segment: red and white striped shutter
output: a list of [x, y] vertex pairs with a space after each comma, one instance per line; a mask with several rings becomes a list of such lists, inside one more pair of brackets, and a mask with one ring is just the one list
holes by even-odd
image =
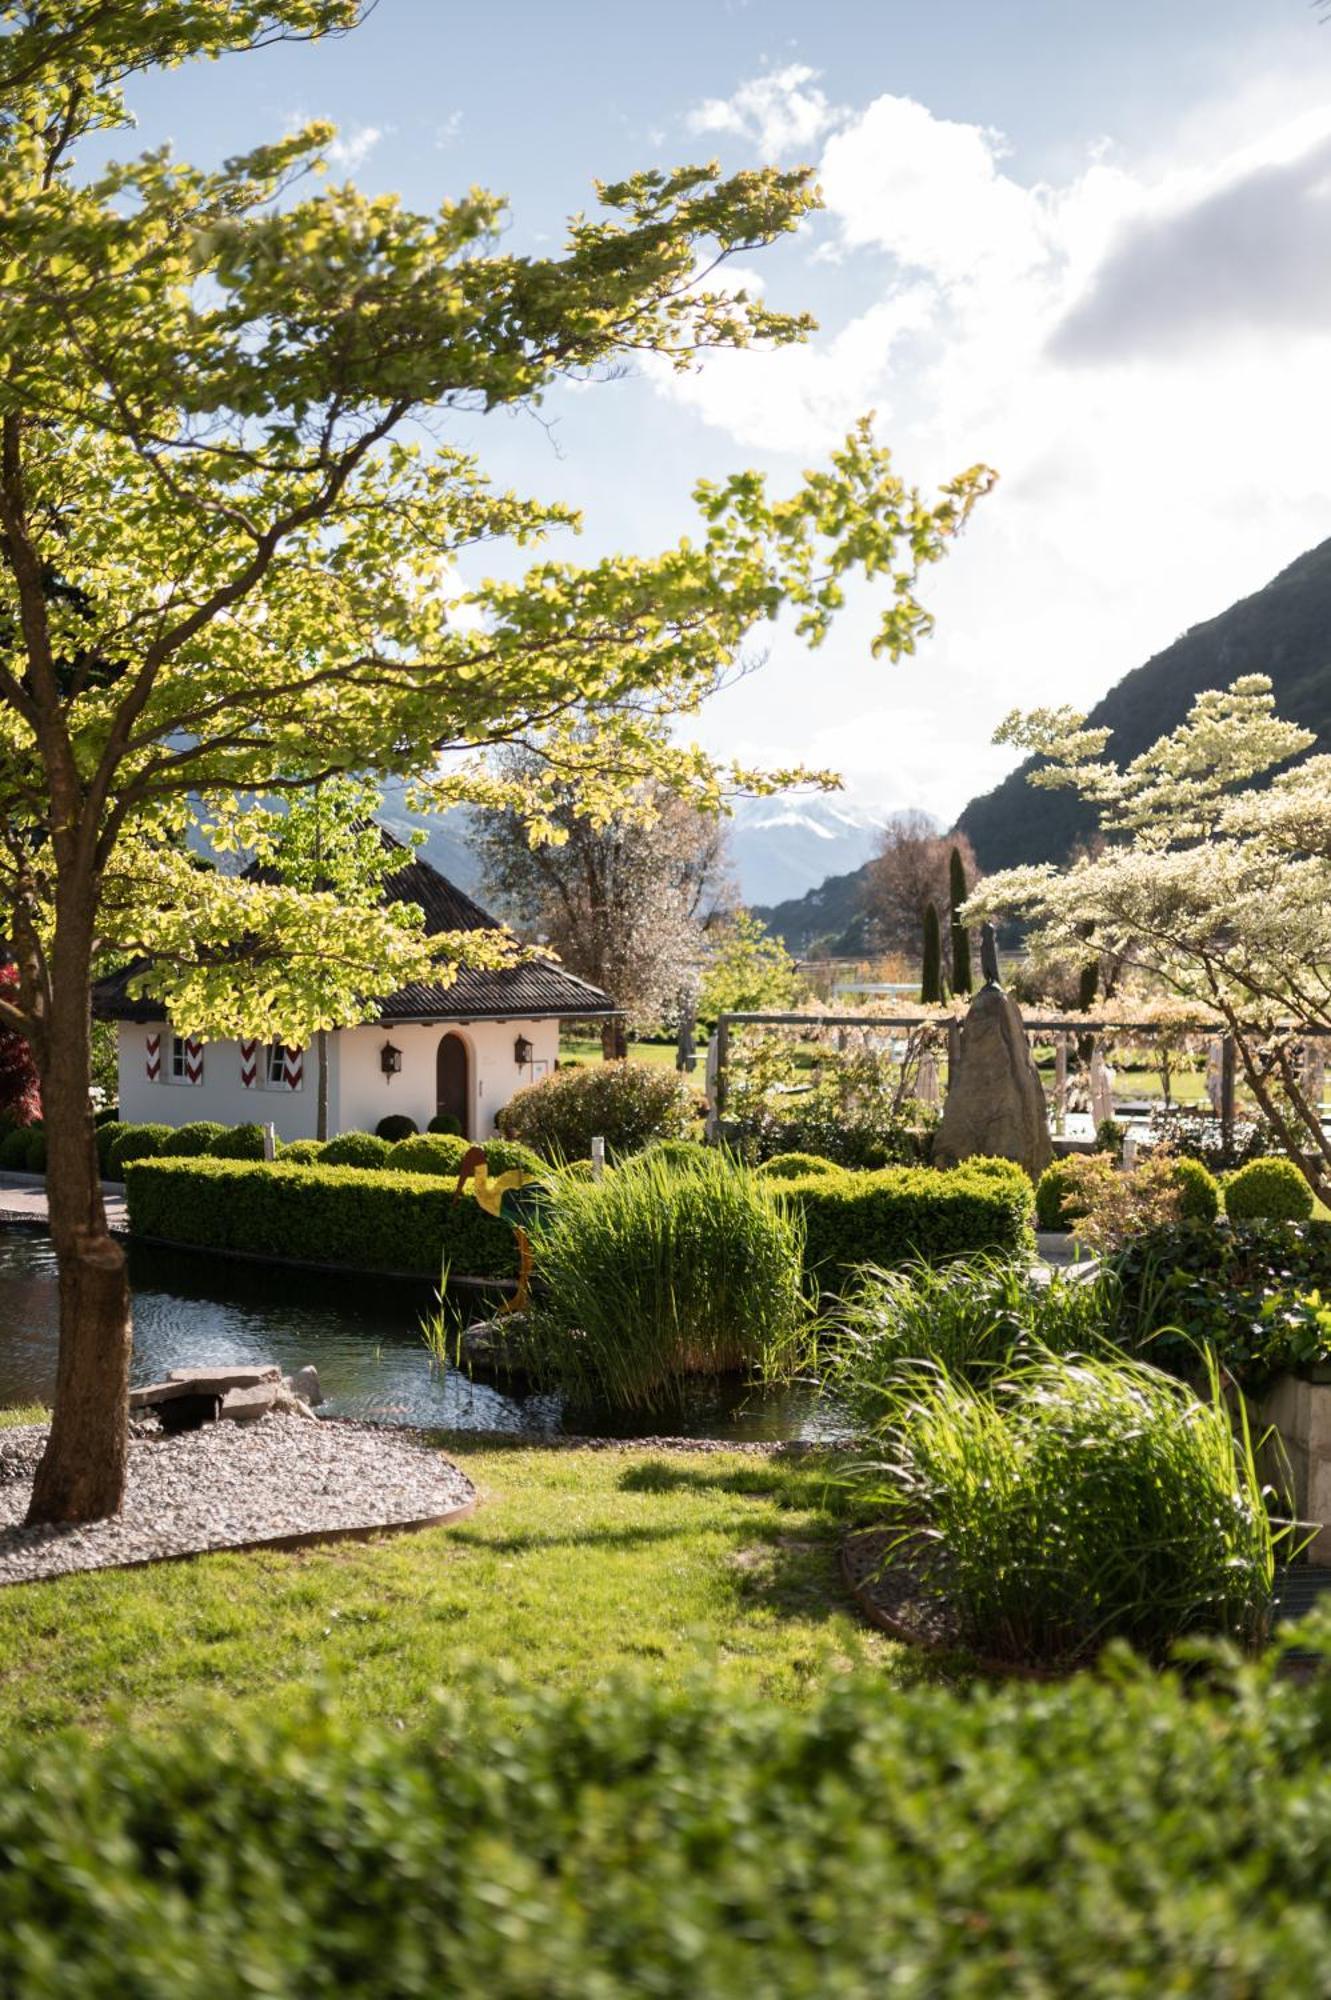
[[285, 1087], [290, 1090], [300, 1089], [303, 1084], [303, 1049], [288, 1046], [284, 1048], [283, 1071]]
[[161, 1033], [153, 1032], [147, 1035], [145, 1041], [145, 1069], [147, 1080], [151, 1082], [159, 1082], [161, 1074]]
[[257, 1038], [245, 1038], [240, 1041], [241, 1069], [241, 1078], [242, 1086], [247, 1089], [255, 1089], [257, 1082], [257, 1057], [260, 1044]]
[[203, 1079], [203, 1045], [197, 1038], [188, 1037], [185, 1044], [185, 1081], [192, 1086], [200, 1086]]

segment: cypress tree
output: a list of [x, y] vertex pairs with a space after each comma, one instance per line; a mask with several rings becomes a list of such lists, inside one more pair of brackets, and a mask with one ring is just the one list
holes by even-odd
[[943, 998], [942, 981], [941, 931], [937, 906], [930, 900], [925, 909], [923, 932], [922, 981], [921, 1004], [941, 1004]]
[[970, 935], [960, 921], [959, 912], [968, 897], [964, 864], [958, 847], [952, 846], [949, 864], [951, 920], [951, 986], [954, 994], [970, 994], [972, 986]]

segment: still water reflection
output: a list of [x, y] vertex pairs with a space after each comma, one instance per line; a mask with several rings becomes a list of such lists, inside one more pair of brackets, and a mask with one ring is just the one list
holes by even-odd
[[[845, 1432], [837, 1411], [806, 1388], [764, 1392], [736, 1382], [700, 1384], [684, 1405], [630, 1418], [600, 1409], [564, 1410], [556, 1396], [518, 1393], [432, 1364], [418, 1331], [419, 1315], [431, 1304], [430, 1288], [393, 1281], [303, 1273], [188, 1253], [135, 1247], [129, 1260], [134, 1302], [134, 1382], [156, 1379], [173, 1366], [277, 1362], [288, 1370], [309, 1362], [318, 1367], [330, 1414], [389, 1422], [548, 1435], [562, 1431], [611, 1436], [649, 1432], [748, 1439], [811, 1437]], [[57, 1321], [54, 1259], [46, 1236], [0, 1230], [0, 1406], [49, 1402], [54, 1387]]]

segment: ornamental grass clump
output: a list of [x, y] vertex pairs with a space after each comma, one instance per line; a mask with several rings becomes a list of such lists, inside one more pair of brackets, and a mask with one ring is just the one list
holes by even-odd
[[808, 1315], [802, 1291], [803, 1239], [799, 1222], [751, 1172], [717, 1153], [681, 1169], [650, 1155], [598, 1181], [558, 1172], [553, 1180], [553, 1198], [533, 1222], [536, 1282], [521, 1358], [525, 1371], [577, 1400], [592, 1399], [615, 1408], [648, 1410], [678, 1393], [689, 1377], [793, 1364]]
[[1205, 1400], [1156, 1370], [1140, 1364], [1045, 1357], [1018, 1368], [986, 1395], [937, 1368], [922, 1369], [884, 1436], [886, 1457], [862, 1474], [865, 1486], [903, 1537], [922, 1535], [938, 1547], [932, 1584], [954, 1612], [965, 1644], [984, 1657], [1005, 1663], [1068, 1667], [1092, 1658], [1109, 1639], [1123, 1639], [1157, 1662], [1187, 1633], [1213, 1633], [1255, 1648], [1269, 1631], [1276, 1545], [1290, 1530], [1272, 1528], [1241, 1404], [1237, 1432], [1213, 1362]]
[[932, 1364], [954, 1380], [980, 1387], [1009, 1365], [1021, 1350], [1082, 1354], [1100, 1349], [1112, 1331], [1117, 1311], [1117, 1285], [1109, 1275], [1083, 1281], [1054, 1271], [1044, 1283], [1035, 1283], [1027, 1266], [996, 1255], [979, 1254], [936, 1265], [920, 1259], [890, 1271], [866, 1264], [836, 1313], [834, 1333], [822, 1370], [824, 1387], [852, 1417], [858, 1429], [878, 1430], [918, 1383], [920, 1364]]

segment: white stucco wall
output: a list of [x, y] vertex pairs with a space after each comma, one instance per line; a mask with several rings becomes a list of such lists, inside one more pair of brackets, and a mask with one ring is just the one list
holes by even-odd
[[[266, 1086], [261, 1049], [258, 1084], [249, 1090], [242, 1086], [239, 1043], [214, 1041], [203, 1046], [203, 1081], [195, 1086], [171, 1078], [171, 1030], [161, 1028], [161, 1080], [152, 1083], [146, 1076], [146, 1040], [151, 1028], [121, 1022], [118, 1036], [120, 1117], [130, 1123], [153, 1122], [178, 1126], [198, 1120], [215, 1120], [223, 1124], [272, 1123], [283, 1140], [316, 1136], [317, 1090], [313, 1051], [306, 1052], [303, 1085], [297, 1090]], [[334, 1099], [338, 1067], [337, 1036], [330, 1036], [330, 1110]]]
[[[491, 1020], [464, 1024], [364, 1026], [336, 1031], [329, 1036], [329, 1132], [372, 1130], [387, 1113], [407, 1113], [423, 1131], [436, 1111], [437, 1048], [444, 1033], [457, 1032], [468, 1048], [470, 1111], [466, 1136], [480, 1141], [493, 1135], [495, 1114], [518, 1089], [552, 1070], [558, 1057], [558, 1021]], [[239, 1044], [215, 1041], [204, 1046], [203, 1079], [197, 1087], [171, 1079], [171, 1030], [162, 1028], [162, 1078], [151, 1083], [146, 1076], [146, 1039], [150, 1029], [137, 1023], [119, 1024], [119, 1105], [121, 1118], [132, 1123], [155, 1122], [176, 1126], [206, 1118], [227, 1124], [272, 1122], [282, 1140], [316, 1136], [317, 1084], [314, 1050], [306, 1051], [303, 1086], [297, 1090], [265, 1086], [260, 1050], [260, 1082], [251, 1090], [242, 1086]], [[402, 1051], [402, 1071], [390, 1080], [383, 1075], [379, 1053], [387, 1040]], [[532, 1063], [520, 1070], [514, 1060], [515, 1040], [521, 1035], [533, 1046]]]
[[[470, 1111], [466, 1136], [479, 1141], [494, 1135], [494, 1116], [518, 1089], [553, 1069], [558, 1056], [558, 1021], [489, 1020], [463, 1024], [365, 1026], [338, 1032], [341, 1062], [336, 1103], [330, 1098], [330, 1127], [372, 1130], [387, 1113], [406, 1113], [423, 1131], [436, 1111], [437, 1050], [444, 1033], [457, 1033], [468, 1049]], [[390, 1080], [382, 1073], [380, 1051], [387, 1040], [402, 1052], [402, 1070]], [[523, 1035], [533, 1047], [532, 1064], [520, 1070], [514, 1060], [515, 1040]]]

